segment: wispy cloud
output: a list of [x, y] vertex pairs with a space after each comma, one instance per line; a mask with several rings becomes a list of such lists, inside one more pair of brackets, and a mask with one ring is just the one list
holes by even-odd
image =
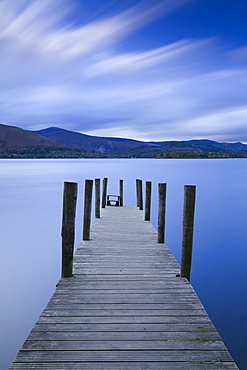
[[[20, 0], [19, 4], [23, 6], [18, 6], [16, 0], [3, 0], [0, 4], [0, 8], [3, 14], [8, 13], [8, 23], [3, 17], [1, 24], [1, 29], [0, 38], [9, 42], [13, 42], [18, 49], [31, 47], [33, 51], [37, 50], [40, 54], [46, 52], [49, 54], [56, 54], [57, 57], [70, 57], [83, 56], [88, 53], [97, 51], [108, 47], [115, 44], [122, 38], [164, 14], [175, 9], [185, 3], [191, 2], [193, 0], [169, 0], [158, 3], [149, 7], [147, 2], [142, 2], [118, 14], [109, 16], [92, 22], [80, 27], [73, 27], [73, 24], [68, 24], [62, 25], [62, 21], [66, 14], [71, 8], [68, 1], [64, 0], [30, 0], [28, 1]], [[15, 48], [11, 50], [14, 52]]]
[[86, 72], [89, 76], [92, 75], [98, 75], [107, 73], [111, 73], [117, 71], [124, 71], [124, 70], [128, 72], [137, 70], [142, 69], [152, 68], [162, 63], [163, 66], [165, 62], [170, 62], [176, 58], [187, 53], [193, 49], [197, 43], [192, 42], [189, 40], [181, 40], [179, 42], [145, 52], [139, 53], [131, 53], [119, 55], [112, 57], [107, 58], [107, 55], [99, 55], [101, 61], [91, 64]]
[[235, 125], [243, 140], [247, 141], [247, 132], [244, 136], [244, 121], [247, 117], [245, 97], [247, 72], [244, 60], [246, 47], [230, 51], [223, 47], [216, 38], [184, 38], [172, 43], [162, 44], [153, 48], [141, 45], [133, 51], [131, 40], [135, 33], [161, 17], [192, 2], [191, 0], [178, 0], [140, 1], [129, 8], [105, 14], [87, 23], [81, 14], [81, 24], [71, 22], [76, 3], [66, 0], [0, 0], [0, 19], [0, 46], [3, 56], [0, 63], [1, 83], [0, 92], [1, 120], [9, 124], [15, 124], [30, 129], [41, 128], [53, 124], [87, 133], [103, 135], [121, 135], [143, 139], [179, 139], [203, 135], [224, 140], [232, 135], [231, 124]]
[[210, 136], [215, 140], [222, 141], [222, 132], [225, 132], [224, 136], [224, 140], [228, 141], [239, 140], [239, 135], [243, 138], [245, 142], [247, 137], [246, 133], [246, 129], [247, 105], [230, 109], [225, 109], [221, 111], [202, 116], [189, 121], [186, 121], [185, 124], [190, 132], [193, 132], [196, 137], [203, 138]]

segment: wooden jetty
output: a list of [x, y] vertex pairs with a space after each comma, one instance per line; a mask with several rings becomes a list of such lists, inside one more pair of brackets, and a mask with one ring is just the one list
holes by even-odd
[[157, 233], [149, 221], [144, 221], [144, 212], [135, 207], [123, 207], [105, 207], [101, 212], [101, 217], [95, 219], [91, 227], [90, 240], [84, 240], [77, 249], [74, 258], [73, 277], [60, 279], [55, 292], [11, 365], [10, 369], [34, 369], [38, 370], [53, 369], [65, 370], [72, 369], [120, 369], [124, 370], [143, 369], [191, 370], [196, 369], [238, 369], [208, 316], [192, 287], [186, 278], [179, 277], [180, 267], [166, 245], [157, 242]]

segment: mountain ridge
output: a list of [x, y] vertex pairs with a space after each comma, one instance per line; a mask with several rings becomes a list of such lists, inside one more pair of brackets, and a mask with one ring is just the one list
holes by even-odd
[[159, 148], [166, 149], [165, 146], [167, 146], [167, 150], [170, 150], [171, 143], [178, 143], [173, 145], [173, 150], [187, 150], [198, 151], [207, 149], [218, 148], [221, 150], [225, 150], [236, 151], [247, 150], [247, 145], [240, 142], [230, 143], [222, 142], [222, 143], [207, 139], [201, 139], [197, 140], [195, 139], [183, 141], [153, 141], [145, 142], [133, 139], [114, 137], [101, 137], [88, 135], [68, 130], [55, 127], [49, 127], [49, 128], [32, 132], [42, 135], [49, 139], [63, 144], [70, 147], [79, 148], [89, 150], [95, 150], [104, 153], [113, 153], [128, 152], [134, 150], [139, 147], [147, 147], [147, 151], [151, 148]]
[[42, 135], [32, 133], [31, 131], [27, 131], [15, 126], [11, 126], [3, 124], [0, 124], [0, 150], [11, 149], [28, 146], [46, 146], [65, 147], [61, 143], [53, 142], [47, 138]]
[[53, 141], [61, 143], [69, 147], [78, 148], [89, 150], [94, 150], [98, 151], [102, 153], [112, 153], [129, 151], [139, 146], [144, 146], [149, 145], [148, 143], [132, 139], [116, 138], [101, 137], [88, 135], [68, 130], [55, 127], [49, 127], [49, 128], [31, 132], [43, 135], [47, 138]]
[[73, 158], [139, 158], [232, 158], [247, 157], [247, 145], [240, 142], [231, 143], [223, 142], [222, 143], [207, 139], [195, 139], [184, 141], [156, 141], [145, 142], [132, 139], [117, 137], [101, 137], [88, 135], [56, 127], [50, 127], [36, 131], [30, 131], [14, 126], [9, 126], [4, 124], [0, 124], [0, 157], [3, 158]]

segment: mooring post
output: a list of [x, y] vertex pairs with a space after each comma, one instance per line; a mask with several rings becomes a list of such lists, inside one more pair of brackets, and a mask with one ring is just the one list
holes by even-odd
[[102, 199], [102, 208], [105, 208], [106, 204], [107, 192], [107, 186], [108, 178], [104, 178], [103, 180], [103, 184]]
[[143, 199], [142, 184], [142, 180], [139, 180], [138, 185], [139, 189], [138, 193], [139, 197], [139, 201], [138, 202], [140, 211], [141, 210], [143, 210]]
[[165, 223], [166, 205], [166, 194], [167, 184], [165, 183], [159, 183], [158, 186], [158, 243], [164, 243], [165, 241]]
[[68, 182], [64, 182], [63, 205], [62, 228], [61, 237], [62, 235], [62, 277], [64, 278], [72, 276], [73, 266], [74, 242], [75, 236], [75, 219], [76, 213], [77, 191], [77, 183]]
[[186, 277], [189, 281], [190, 279], [191, 268], [192, 256], [193, 237], [194, 223], [195, 199], [196, 197], [196, 186], [184, 185], [184, 202], [183, 215], [182, 246], [181, 270], [180, 277]]
[[139, 207], [139, 181], [141, 180], [137, 179], [136, 180], [136, 193], [137, 207]]
[[84, 205], [84, 213], [83, 232], [83, 240], [89, 240], [90, 238], [90, 230], [91, 218], [92, 200], [93, 180], [85, 180], [85, 186]]
[[100, 179], [95, 179], [95, 216], [96, 218], [100, 218]]
[[123, 206], [123, 180], [120, 180], [119, 183], [119, 188], [120, 202], [120, 206]]
[[152, 182], [148, 181], [146, 183], [146, 192], [145, 209], [145, 221], [150, 221], [151, 202], [151, 192]]

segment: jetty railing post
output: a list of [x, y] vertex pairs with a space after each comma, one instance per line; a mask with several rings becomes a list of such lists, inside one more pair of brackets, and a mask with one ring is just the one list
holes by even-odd
[[106, 204], [107, 192], [107, 186], [108, 178], [104, 178], [103, 180], [103, 184], [102, 199], [102, 208], [105, 208]]
[[189, 281], [190, 279], [191, 268], [192, 256], [193, 237], [194, 223], [195, 200], [196, 196], [196, 186], [184, 185], [184, 197], [183, 220], [182, 243], [182, 249], [181, 268], [180, 277], [186, 277]]
[[95, 216], [96, 218], [100, 218], [100, 179], [95, 179]]
[[120, 206], [123, 206], [123, 180], [120, 180], [119, 183], [119, 188], [120, 202]]
[[146, 189], [145, 212], [145, 221], [150, 221], [150, 217], [151, 203], [151, 192], [152, 182], [148, 181], [146, 183]]
[[89, 240], [90, 238], [90, 230], [91, 218], [92, 200], [93, 180], [85, 180], [85, 186], [84, 205], [84, 212], [83, 231], [83, 240]]
[[142, 180], [139, 180], [138, 185], [139, 189], [138, 193], [139, 197], [139, 201], [138, 202], [140, 211], [141, 210], [143, 210], [143, 199], [142, 184]]
[[62, 234], [62, 277], [64, 278], [72, 276], [73, 266], [74, 242], [75, 236], [75, 219], [76, 213], [77, 191], [77, 183], [68, 182], [64, 182], [63, 203], [62, 229], [61, 236]]
[[139, 181], [141, 180], [137, 179], [136, 180], [136, 193], [137, 207], [139, 207]]
[[166, 205], [166, 194], [167, 184], [165, 183], [159, 183], [158, 186], [158, 243], [164, 243], [165, 241], [165, 223]]

